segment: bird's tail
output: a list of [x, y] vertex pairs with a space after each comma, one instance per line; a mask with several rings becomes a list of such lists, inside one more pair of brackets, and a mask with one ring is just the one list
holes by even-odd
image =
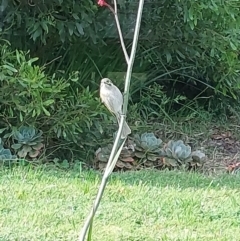
[[130, 134], [131, 134], [131, 130], [126, 121], [124, 121], [122, 132], [121, 134], [121, 138], [124, 139]]
[[[124, 121], [121, 135], [121, 139], [125, 139], [130, 133], [131, 135], [131, 130], [126, 121]], [[121, 116], [120, 114], [118, 115], [117, 116], [118, 124], [120, 124], [120, 120]]]

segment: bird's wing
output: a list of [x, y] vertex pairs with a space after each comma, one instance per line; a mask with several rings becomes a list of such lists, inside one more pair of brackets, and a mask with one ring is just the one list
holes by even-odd
[[115, 114], [115, 110], [114, 103], [111, 97], [107, 96], [105, 96], [104, 101], [103, 101], [105, 105], [108, 109], [109, 111]]
[[113, 84], [113, 92], [112, 90], [113, 95], [111, 99], [113, 102], [113, 106], [114, 104], [115, 110], [116, 112], [120, 112], [121, 114], [122, 110], [123, 100], [123, 96], [119, 89], [115, 86]]

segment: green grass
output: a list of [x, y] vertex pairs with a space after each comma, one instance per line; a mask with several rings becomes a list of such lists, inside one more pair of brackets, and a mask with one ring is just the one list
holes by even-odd
[[[210, 177], [195, 173], [173, 172], [162, 172], [146, 170], [145, 171], [114, 174], [109, 182], [95, 219], [93, 230], [93, 241], [141, 241], [174, 240], [184, 241], [201, 240], [230, 241], [239, 240], [240, 210], [240, 176], [222, 175]], [[0, 241], [33, 241], [37, 240], [44, 241], [69, 241], [77, 240], [79, 231], [95, 197], [99, 184], [101, 176], [95, 172], [87, 172], [35, 169], [36, 170], [18, 167], [11, 169], [1, 169], [0, 174]]]

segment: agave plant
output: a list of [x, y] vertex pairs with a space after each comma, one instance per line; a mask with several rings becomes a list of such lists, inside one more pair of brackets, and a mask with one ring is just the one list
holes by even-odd
[[42, 131], [37, 131], [35, 128], [31, 127], [21, 126], [18, 131], [17, 129], [13, 134], [13, 139], [18, 142], [14, 144], [10, 147], [17, 151], [17, 155], [22, 158], [25, 158], [28, 154], [30, 158], [34, 158], [38, 156], [40, 152], [44, 145], [43, 144]]
[[165, 164], [169, 164], [171, 166], [177, 166], [180, 164], [185, 164], [191, 161], [191, 148], [189, 145], [185, 145], [182, 140], [175, 141], [171, 140], [164, 146], [164, 155], [166, 156], [164, 159]]
[[136, 136], [135, 134], [135, 145], [136, 143], [135, 150], [135, 156], [141, 159], [142, 162], [150, 161], [150, 165], [160, 157], [160, 153], [162, 152], [161, 146], [162, 142], [162, 140], [157, 138], [153, 133], [143, 133], [141, 136], [137, 134]]

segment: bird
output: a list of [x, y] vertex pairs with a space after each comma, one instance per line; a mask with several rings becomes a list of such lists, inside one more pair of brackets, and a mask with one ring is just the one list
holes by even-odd
[[[112, 82], [109, 78], [104, 78], [101, 80], [100, 89], [100, 98], [101, 100], [110, 112], [115, 115], [118, 122], [119, 125], [120, 123], [121, 116], [122, 114], [123, 96], [121, 92]], [[131, 130], [125, 120], [124, 121], [124, 122], [121, 135], [121, 139], [125, 139], [130, 133], [131, 135]]]

